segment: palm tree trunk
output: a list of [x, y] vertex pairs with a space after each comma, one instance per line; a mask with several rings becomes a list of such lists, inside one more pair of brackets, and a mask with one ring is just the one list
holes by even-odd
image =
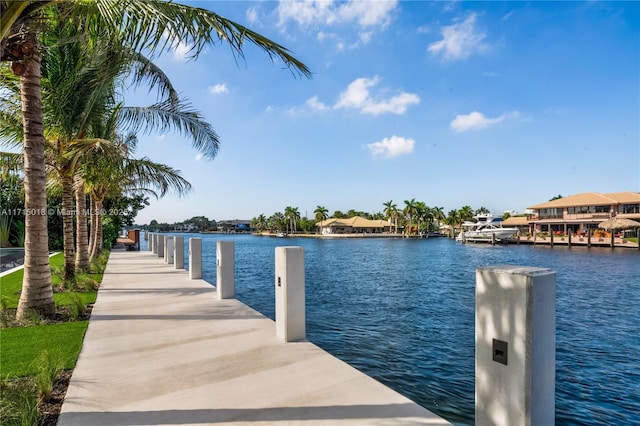
[[60, 177], [62, 185], [62, 205], [63, 227], [63, 240], [64, 262], [64, 276], [65, 280], [69, 280], [75, 278], [75, 265], [74, 242], [73, 210], [74, 206], [73, 195], [73, 178], [66, 172], [62, 172]]
[[55, 313], [49, 261], [45, 180], [43, 120], [40, 85], [41, 78], [39, 45], [36, 34], [31, 32], [26, 35], [31, 48], [30, 58], [11, 64], [16, 75], [20, 75], [20, 84], [23, 120], [24, 144], [24, 180], [26, 216], [25, 221], [25, 251], [23, 284], [17, 311], [17, 318], [23, 318], [29, 310], [34, 310], [40, 314], [47, 316]]
[[93, 248], [95, 239], [95, 202], [93, 196], [89, 195], [89, 207], [90, 211], [89, 220], [90, 224], [89, 235], [89, 245], [88, 247], [89, 259], [91, 259], [91, 253], [93, 252]]
[[88, 271], [90, 266], [89, 257], [89, 247], [88, 234], [87, 215], [86, 196], [84, 188], [84, 181], [80, 176], [76, 176], [75, 180], [76, 192], [76, 227], [77, 231], [76, 238], [76, 253], [75, 266], [78, 271]]
[[95, 228], [93, 245], [91, 255], [91, 260], [93, 260], [99, 256], [101, 252], [102, 248], [102, 241], [103, 237], [102, 232], [102, 214], [101, 212], [103, 203], [101, 199], [95, 199], [95, 219], [94, 228]]

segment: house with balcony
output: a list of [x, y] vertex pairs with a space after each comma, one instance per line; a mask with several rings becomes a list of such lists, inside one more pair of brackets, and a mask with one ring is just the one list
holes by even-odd
[[598, 224], [613, 217], [626, 218], [638, 221], [640, 217], [640, 193], [626, 192], [608, 193], [604, 194], [593, 192], [588, 192], [564, 197], [529, 207], [534, 212], [528, 221], [531, 232], [545, 232], [580, 233], [598, 228]]

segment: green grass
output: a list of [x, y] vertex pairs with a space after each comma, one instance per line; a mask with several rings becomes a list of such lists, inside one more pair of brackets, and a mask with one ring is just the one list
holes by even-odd
[[[36, 361], [44, 351], [61, 358], [64, 370], [74, 368], [89, 321], [73, 321], [69, 322], [19, 327], [0, 328], [0, 349], [1, 353], [0, 378], [28, 376], [37, 374]], [[76, 283], [64, 285], [61, 276], [52, 274], [52, 284], [54, 288], [54, 301], [57, 306], [66, 306], [73, 311], [95, 302], [97, 294], [92, 284], [102, 282], [102, 272], [93, 274], [78, 274]], [[3, 309], [17, 309], [24, 271], [18, 270], [2, 278], [0, 282], [0, 294]], [[64, 260], [64, 254], [60, 253], [50, 258], [50, 263], [53, 270], [60, 270]], [[92, 265], [92, 270], [104, 270], [104, 265], [108, 259], [108, 252], [101, 256], [97, 265]]]
[[[21, 269], [0, 279], [0, 297], [6, 305], [6, 308], [11, 309], [17, 308], [25, 270]], [[77, 286], [85, 290], [92, 285], [84, 285], [85, 282], [91, 283], [92, 282], [98, 283], [102, 281], [103, 273], [78, 273], [77, 278], [78, 283]], [[54, 295], [54, 302], [58, 305], [69, 305], [74, 304], [69, 292], [56, 292]], [[64, 253], [58, 253], [50, 258], [50, 264], [52, 269], [61, 271], [64, 260]], [[87, 304], [94, 303], [97, 295], [96, 291], [80, 291], [75, 293]], [[63, 281], [61, 276], [53, 274], [52, 277], [52, 284], [54, 288], [63, 287]], [[100, 260], [105, 263], [108, 258], [108, 253], [101, 255]]]
[[89, 321], [72, 322], [26, 327], [19, 327], [0, 329], [0, 343], [2, 354], [2, 361], [0, 365], [0, 377], [4, 378], [34, 375], [38, 372], [37, 360], [45, 350], [61, 359], [64, 370], [74, 368]]
[[97, 286], [102, 280], [102, 275], [110, 253], [106, 252], [91, 266], [92, 271], [100, 271], [92, 274], [78, 274], [73, 282], [65, 282], [62, 278], [62, 268], [64, 257], [62, 253], [51, 257], [53, 297], [59, 312], [66, 312], [71, 321], [44, 324], [42, 319], [37, 315], [27, 315], [32, 317], [30, 321], [22, 322], [22, 326], [12, 326], [20, 323], [10, 321], [11, 310], [17, 309], [24, 273], [22, 269], [5, 276], [0, 281], [0, 319], [2, 323], [0, 330], [0, 425], [34, 425], [45, 421], [38, 415], [38, 406], [50, 397], [56, 378], [61, 369], [69, 370], [74, 369], [89, 322], [76, 320], [83, 317], [88, 304], [94, 303], [97, 296]]
[[[16, 308], [20, 297], [19, 293], [21, 289], [24, 273], [25, 270], [21, 269], [5, 276], [0, 279], [0, 296], [6, 303], [8, 308]], [[60, 253], [50, 257], [50, 265], [53, 267], [62, 266], [64, 259], [63, 253]], [[52, 277], [52, 282], [54, 281]]]

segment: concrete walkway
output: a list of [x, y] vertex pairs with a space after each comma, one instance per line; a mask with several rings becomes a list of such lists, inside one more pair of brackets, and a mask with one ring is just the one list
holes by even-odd
[[449, 423], [308, 342], [282, 343], [276, 340], [274, 322], [236, 300], [216, 300], [215, 288], [202, 280], [190, 280], [185, 270], [177, 270], [149, 252], [114, 251], [111, 255], [91, 318], [80, 356], [72, 377], [59, 420], [58, 426], [139, 425], [411, 425], [441, 425]]

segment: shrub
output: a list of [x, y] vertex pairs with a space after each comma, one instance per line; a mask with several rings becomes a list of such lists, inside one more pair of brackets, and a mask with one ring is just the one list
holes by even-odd
[[37, 373], [35, 377], [39, 398], [47, 401], [51, 395], [56, 378], [63, 367], [63, 363], [59, 355], [52, 355], [45, 349], [35, 361], [35, 365]]

